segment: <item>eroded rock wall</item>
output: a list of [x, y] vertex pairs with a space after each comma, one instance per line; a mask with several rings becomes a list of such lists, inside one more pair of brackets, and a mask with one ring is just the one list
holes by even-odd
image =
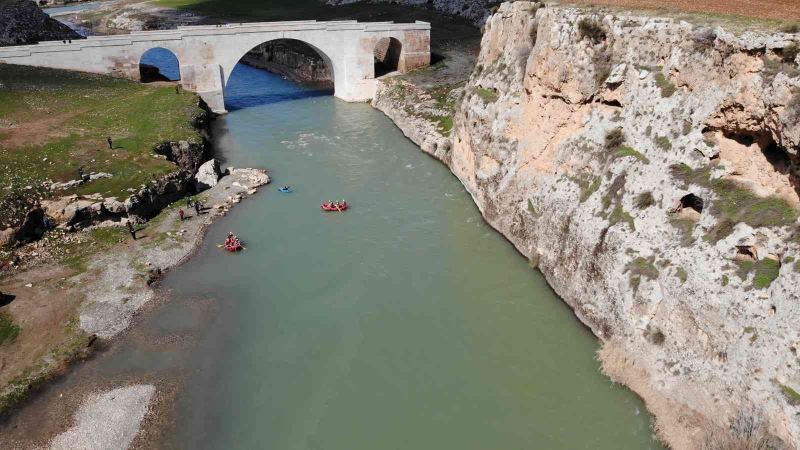
[[713, 429], [736, 435], [735, 419], [750, 416], [764, 424], [763, 431], [795, 449], [800, 441], [800, 395], [800, 313], [797, 164], [800, 147], [800, 72], [796, 50], [800, 35], [748, 33], [738, 35], [666, 19], [600, 14], [585, 10], [517, 2], [503, 5], [487, 21], [479, 59], [457, 108], [452, 135], [445, 141], [390, 92], [389, 82], [381, 82], [374, 104], [394, 119], [423, 149], [445, 162], [470, 192], [486, 219], [540, 269], [550, 284], [604, 343], [600, 354], [607, 374], [640, 393], [656, 416], [658, 432], [675, 448], [698, 448]]

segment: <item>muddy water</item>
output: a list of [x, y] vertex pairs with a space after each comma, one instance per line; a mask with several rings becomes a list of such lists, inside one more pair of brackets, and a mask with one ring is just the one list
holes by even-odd
[[[177, 298], [218, 298], [218, 312], [200, 333], [200, 339], [189, 358], [186, 389], [178, 395], [175, 444], [189, 448], [354, 449], [636, 449], [661, 448], [651, 440], [650, 419], [639, 399], [600, 374], [594, 356], [598, 342], [578, 323], [569, 310], [506, 241], [484, 224], [463, 187], [442, 165], [421, 153], [383, 115], [364, 104], [349, 104], [285, 82], [276, 77], [242, 66], [234, 74], [227, 96], [231, 113], [218, 121], [216, 139], [228, 165], [269, 167], [274, 184], [212, 228], [206, 244], [191, 262], [167, 278], [166, 285]], [[230, 229], [244, 238], [248, 250], [235, 256], [224, 253], [215, 246]], [[344, 214], [320, 212], [319, 203], [329, 199], [346, 199], [353, 207]], [[165, 324], [183, 321], [181, 311], [173, 310]], [[282, 195], [275, 188], [289, 184], [295, 192]]]

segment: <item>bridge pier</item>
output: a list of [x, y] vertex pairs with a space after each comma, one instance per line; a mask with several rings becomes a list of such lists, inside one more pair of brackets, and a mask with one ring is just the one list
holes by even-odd
[[184, 89], [198, 94], [213, 112], [222, 114], [226, 112], [224, 98], [224, 91], [223, 68], [218, 64], [192, 64], [188, 65], [181, 65], [180, 69], [181, 73], [181, 84]]

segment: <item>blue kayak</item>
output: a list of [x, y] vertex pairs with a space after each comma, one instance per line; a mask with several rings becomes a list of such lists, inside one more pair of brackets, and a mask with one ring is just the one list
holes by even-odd
[[291, 187], [280, 187], [282, 188], [278, 188], [278, 191], [282, 193], [288, 193], [292, 192], [292, 191]]

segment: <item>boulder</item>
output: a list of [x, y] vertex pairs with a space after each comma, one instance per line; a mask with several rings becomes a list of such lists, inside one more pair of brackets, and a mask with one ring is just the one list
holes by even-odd
[[195, 184], [197, 191], [202, 191], [210, 188], [214, 186], [218, 183], [221, 173], [219, 163], [216, 159], [211, 159], [200, 166], [196, 175], [195, 176]]
[[26, 243], [35, 241], [41, 238], [47, 228], [44, 220], [45, 216], [44, 210], [40, 207], [36, 207], [30, 210], [29, 210], [21, 226], [16, 231], [14, 238], [16, 242]]

